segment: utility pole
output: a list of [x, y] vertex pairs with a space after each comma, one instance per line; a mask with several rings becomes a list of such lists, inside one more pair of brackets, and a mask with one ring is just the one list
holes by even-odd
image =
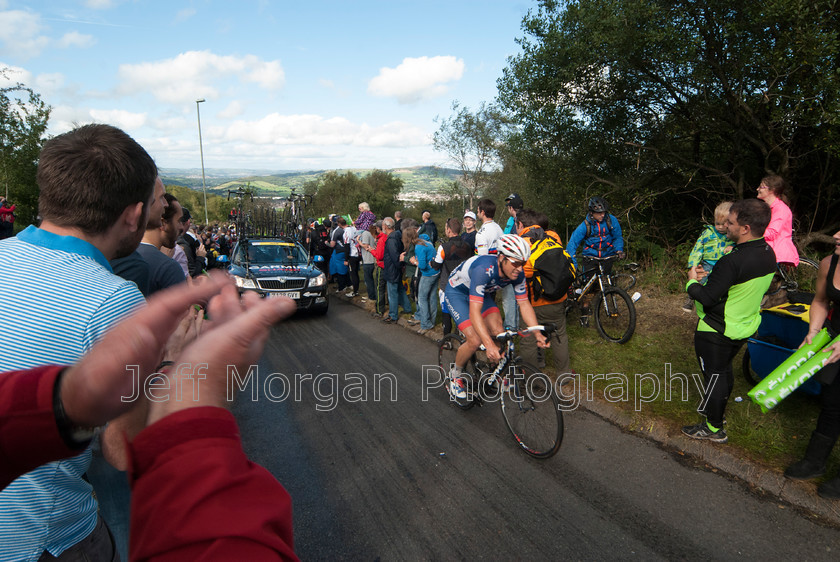
[[205, 98], [196, 100], [198, 123], [198, 127], [201, 159], [202, 177], [202, 182], [204, 198], [205, 216], [205, 225], [209, 224], [207, 205], [205, 172], [203, 154], [203, 147], [201, 131], [200, 116], [200, 108], [199, 104], [205, 102]]

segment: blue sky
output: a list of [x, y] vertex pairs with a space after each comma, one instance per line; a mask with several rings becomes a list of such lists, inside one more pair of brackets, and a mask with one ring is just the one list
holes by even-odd
[[114, 124], [129, 132], [165, 168], [200, 168], [196, 100], [200, 100], [205, 167], [291, 170], [448, 165], [445, 155], [432, 151], [431, 136], [436, 129], [435, 116], [449, 117], [452, 100], [472, 108], [495, 98], [496, 84], [508, 57], [517, 53], [521, 19], [535, 4], [529, 0], [374, 1], [200, 0], [0, 0], [0, 68], [11, 68], [10, 78], [34, 88], [53, 109], [49, 133], [58, 134], [80, 124], [95, 122]]

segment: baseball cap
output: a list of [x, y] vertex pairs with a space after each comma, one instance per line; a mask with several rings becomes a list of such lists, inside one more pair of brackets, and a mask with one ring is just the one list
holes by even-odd
[[524, 209], [524, 203], [522, 199], [519, 195], [515, 193], [511, 193], [505, 200], [507, 206], [511, 206], [515, 209]]
[[476, 214], [471, 211], [466, 211], [464, 215], [464, 218], [470, 218], [474, 220], [476, 220]]

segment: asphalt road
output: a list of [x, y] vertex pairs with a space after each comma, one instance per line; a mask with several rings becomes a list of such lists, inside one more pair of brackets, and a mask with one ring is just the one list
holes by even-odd
[[[240, 421], [246, 451], [284, 484], [294, 498], [296, 549], [303, 559], [417, 560], [486, 559], [686, 559], [691, 560], [774, 559], [838, 560], [840, 530], [822, 526], [789, 507], [753, 494], [740, 483], [695, 465], [684, 457], [619, 429], [584, 410], [565, 413], [565, 438], [559, 454], [547, 461], [533, 460], [520, 451], [506, 429], [497, 404], [464, 412], [449, 404], [444, 390], [431, 388], [425, 401], [421, 365], [436, 363], [435, 343], [403, 328], [382, 323], [352, 305], [333, 299], [327, 318], [299, 316], [275, 329], [260, 365], [256, 400], [242, 392], [234, 409]], [[374, 397], [374, 379], [379, 376], [381, 393]]]

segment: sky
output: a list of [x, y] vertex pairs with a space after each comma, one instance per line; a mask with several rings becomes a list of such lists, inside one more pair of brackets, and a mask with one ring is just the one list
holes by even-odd
[[273, 171], [360, 168], [386, 169], [424, 165], [452, 166], [445, 156], [430, 146], [436, 118], [450, 117], [453, 100], [473, 110], [496, 97], [496, 83], [511, 56], [517, 54], [523, 16], [537, 5], [534, 0], [293, 0], [0, 0], [0, 68], [10, 69], [0, 86], [19, 81], [37, 91], [52, 108], [48, 134], [56, 135], [86, 123], [107, 123], [122, 128], [144, 146], [161, 168], [200, 168], [198, 108], [206, 169], [236, 168]]

